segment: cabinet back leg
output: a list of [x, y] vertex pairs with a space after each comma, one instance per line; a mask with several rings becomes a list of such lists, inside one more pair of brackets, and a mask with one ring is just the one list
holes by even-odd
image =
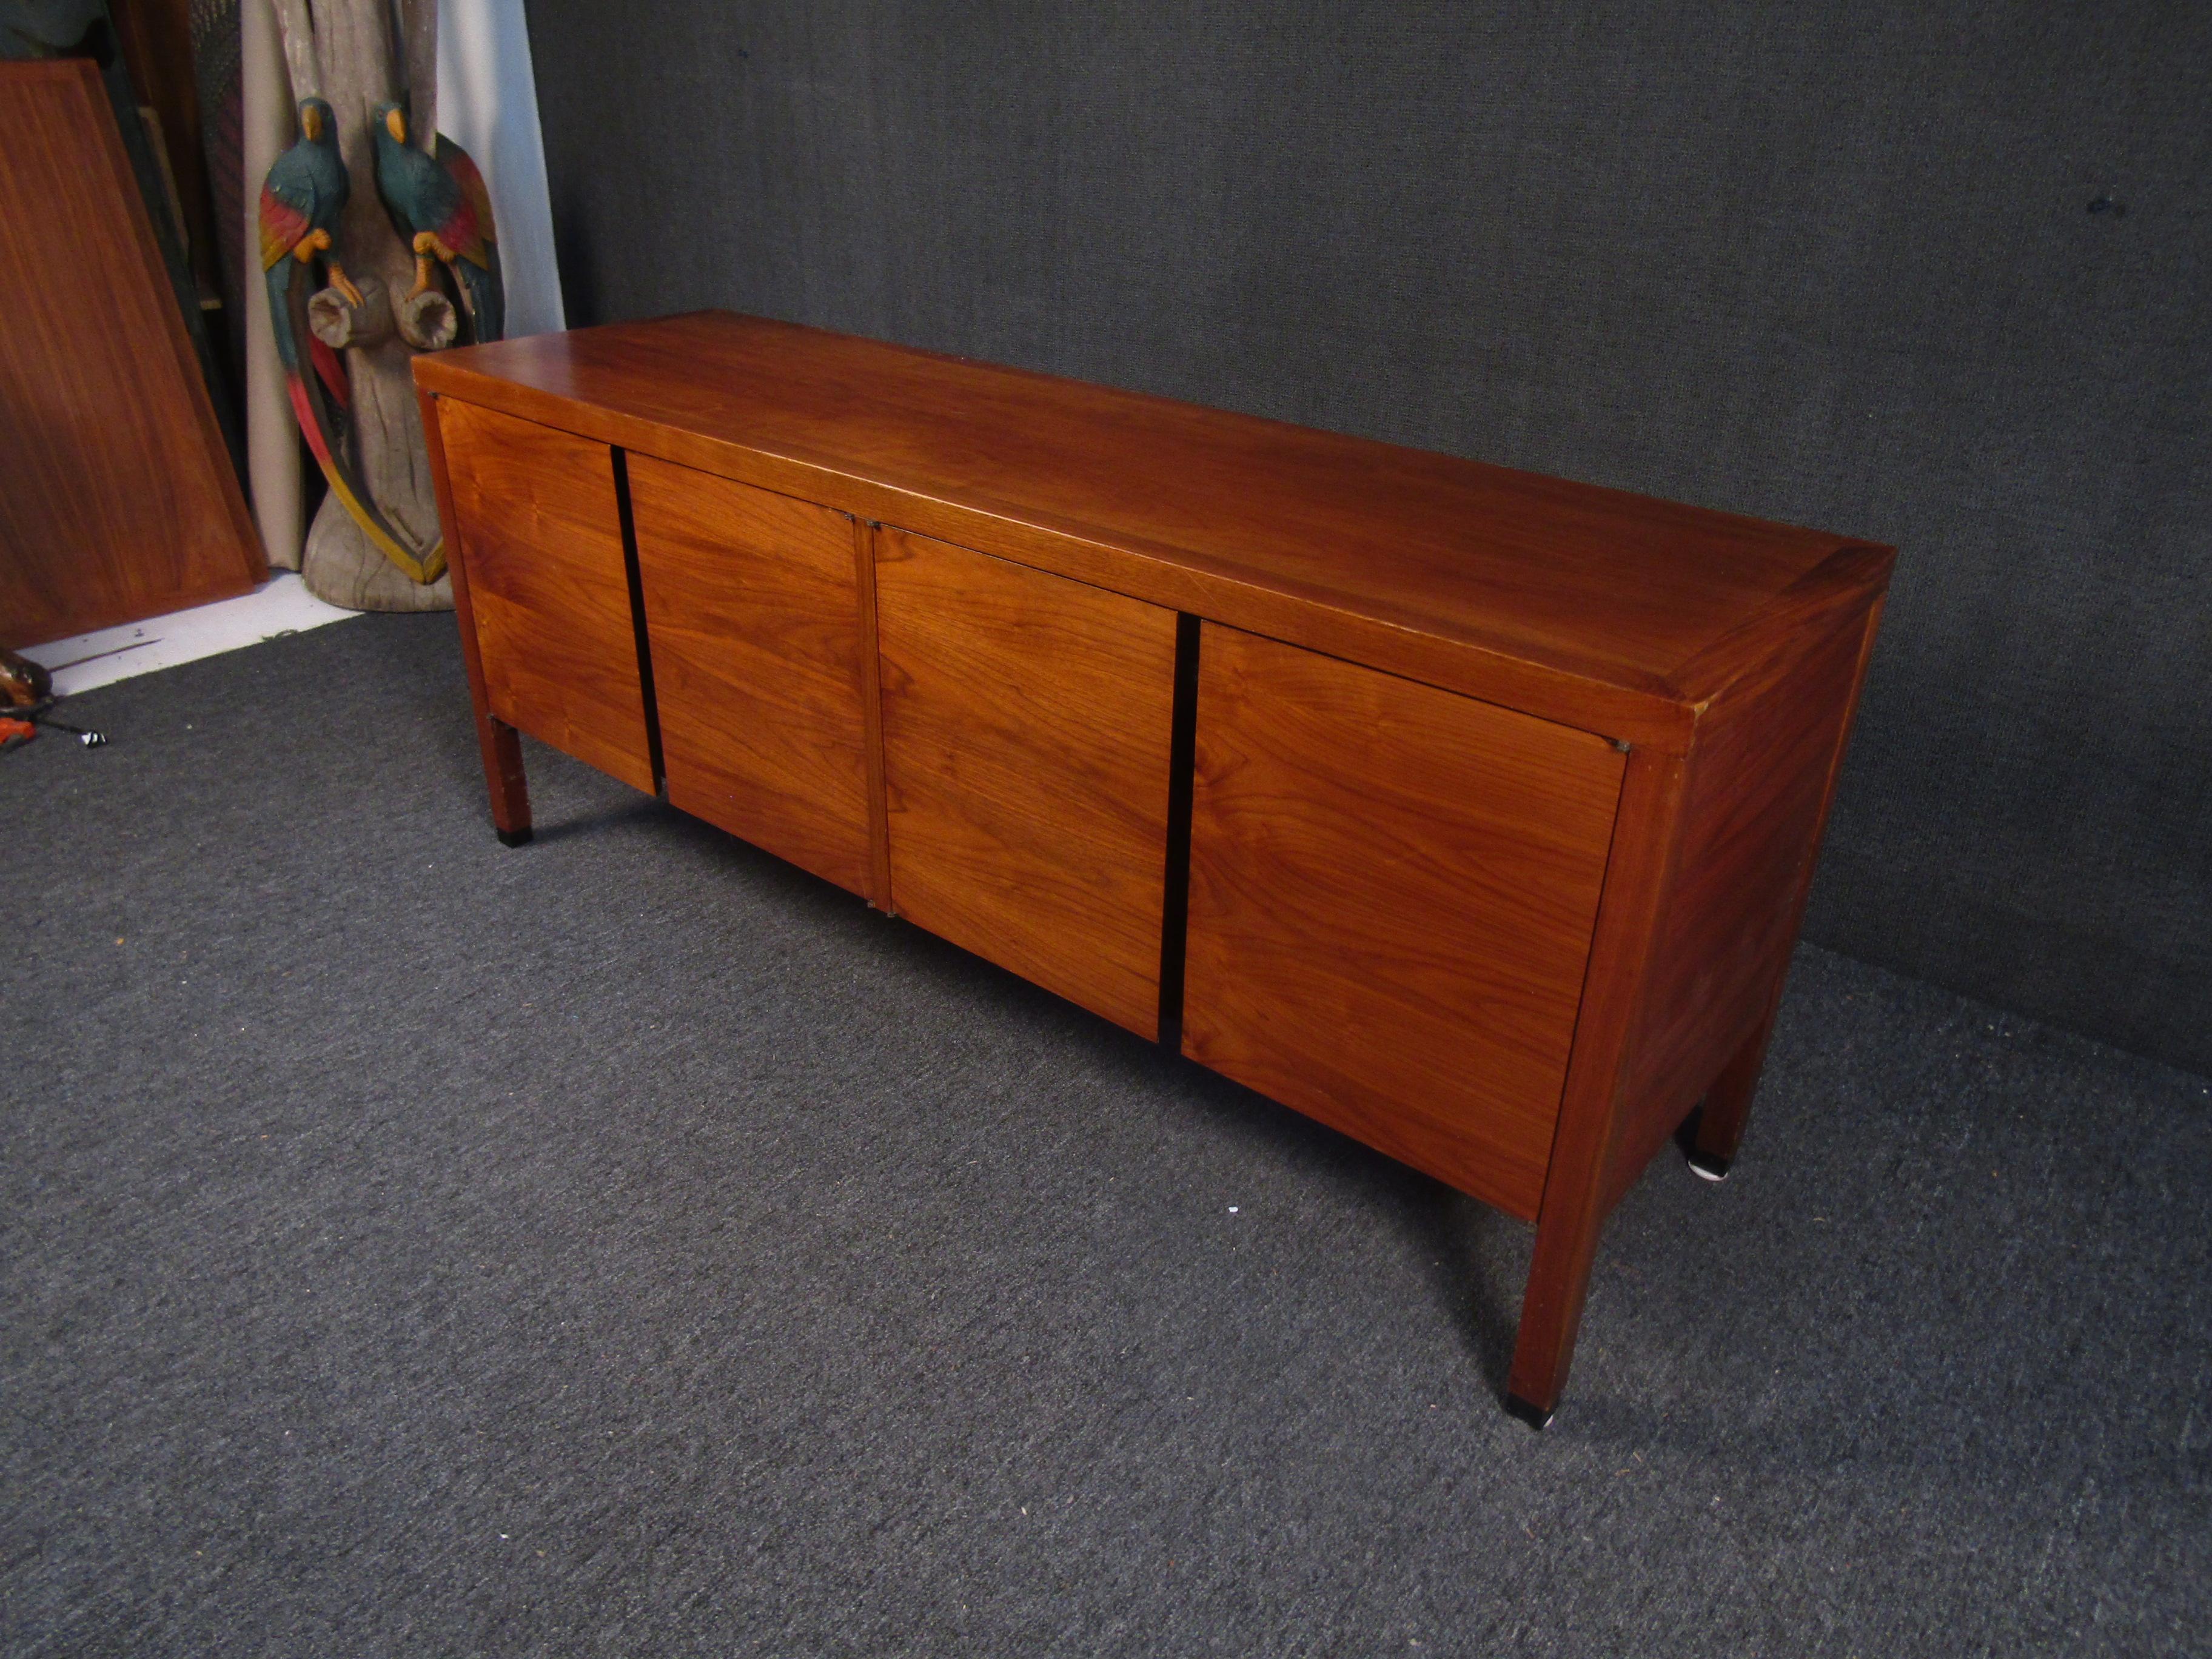
[[1727, 1064], [1708, 1091], [1701, 1106], [1685, 1127], [1685, 1156], [1693, 1171], [1707, 1180], [1725, 1180], [1739, 1148], [1751, 1105], [1756, 1091], [1773, 1024], [1771, 1013]]

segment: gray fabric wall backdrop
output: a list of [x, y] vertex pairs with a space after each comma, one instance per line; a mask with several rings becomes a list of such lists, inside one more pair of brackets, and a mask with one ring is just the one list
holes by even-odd
[[574, 325], [726, 306], [1874, 538], [1903, 550], [1808, 924], [1811, 939], [2193, 1067], [2212, 1071], [2212, 427], [2211, 8], [2200, 3], [1992, 6], [1933, 0], [1848, 7], [1433, 4], [1062, 3], [530, 0], [562, 276]]

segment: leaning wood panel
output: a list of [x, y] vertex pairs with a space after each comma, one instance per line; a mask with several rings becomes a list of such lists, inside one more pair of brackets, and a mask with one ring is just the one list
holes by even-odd
[[863, 629], [853, 521], [842, 513], [639, 455], [628, 462], [633, 512], [669, 801], [836, 884], [865, 895], [872, 889]]
[[1549, 1156], [1622, 776], [1622, 756], [1597, 738], [1210, 623], [1201, 636], [1183, 1048], [1194, 1058], [1514, 1213], [1534, 1218]]
[[610, 449], [603, 445], [446, 398], [436, 404], [490, 713], [496, 718], [647, 792], [654, 789], [623, 538]]
[[878, 533], [877, 581], [886, 800], [894, 907], [915, 922], [1144, 1036], [1157, 1035], [1176, 627], [1176, 613], [948, 544], [888, 529]]
[[266, 577], [266, 567], [95, 66], [84, 60], [0, 64], [0, 646], [33, 644], [242, 593]]

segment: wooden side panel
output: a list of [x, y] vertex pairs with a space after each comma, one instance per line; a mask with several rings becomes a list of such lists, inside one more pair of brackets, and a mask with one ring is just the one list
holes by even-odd
[[1607, 1205], [1618, 1200], [1716, 1078], [1771, 1015], [1789, 966], [1839, 750], [1869, 644], [1869, 611], [1864, 605], [1835, 616], [1743, 675], [1701, 718], [1688, 766], [1674, 867], [1668, 884], [1646, 1002], [1631, 1049], [1631, 1074], [1607, 1168]]
[[628, 459], [635, 539], [642, 583], [668, 800], [824, 878], [865, 896], [872, 890], [863, 623], [853, 521], [842, 513], [639, 454]]
[[[532, 832], [528, 793], [519, 737], [514, 728], [493, 714], [487, 691], [478, 635], [468, 586], [466, 562], [454, 550], [448, 558], [452, 590], [495, 828], [502, 842], [511, 846], [526, 843]], [[448, 550], [459, 550], [461, 539], [453, 504], [452, 474], [444, 447], [441, 400], [418, 386], [417, 400], [444, 538]]]
[[441, 434], [488, 699], [494, 716], [646, 792], [654, 789], [622, 532], [610, 449], [606, 446], [446, 398], [438, 401]]
[[1623, 755], [1599, 738], [1210, 623], [1200, 647], [1184, 1031], [1187, 1054], [1526, 1219], [1535, 1218], [1550, 1154], [1623, 775]]
[[943, 543], [888, 529], [878, 532], [877, 596], [892, 900], [897, 911], [925, 927], [1145, 1036], [1157, 1035], [1176, 615], [1171, 611]]
[[265, 578], [267, 568], [96, 67], [88, 61], [0, 62], [0, 647], [37, 644], [244, 592]]

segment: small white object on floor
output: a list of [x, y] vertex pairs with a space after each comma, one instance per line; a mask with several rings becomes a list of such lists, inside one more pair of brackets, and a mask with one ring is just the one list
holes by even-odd
[[52, 672], [56, 696], [70, 696], [114, 682], [362, 614], [330, 605], [309, 592], [296, 573], [283, 572], [251, 593], [178, 612], [28, 647], [19, 653]]

